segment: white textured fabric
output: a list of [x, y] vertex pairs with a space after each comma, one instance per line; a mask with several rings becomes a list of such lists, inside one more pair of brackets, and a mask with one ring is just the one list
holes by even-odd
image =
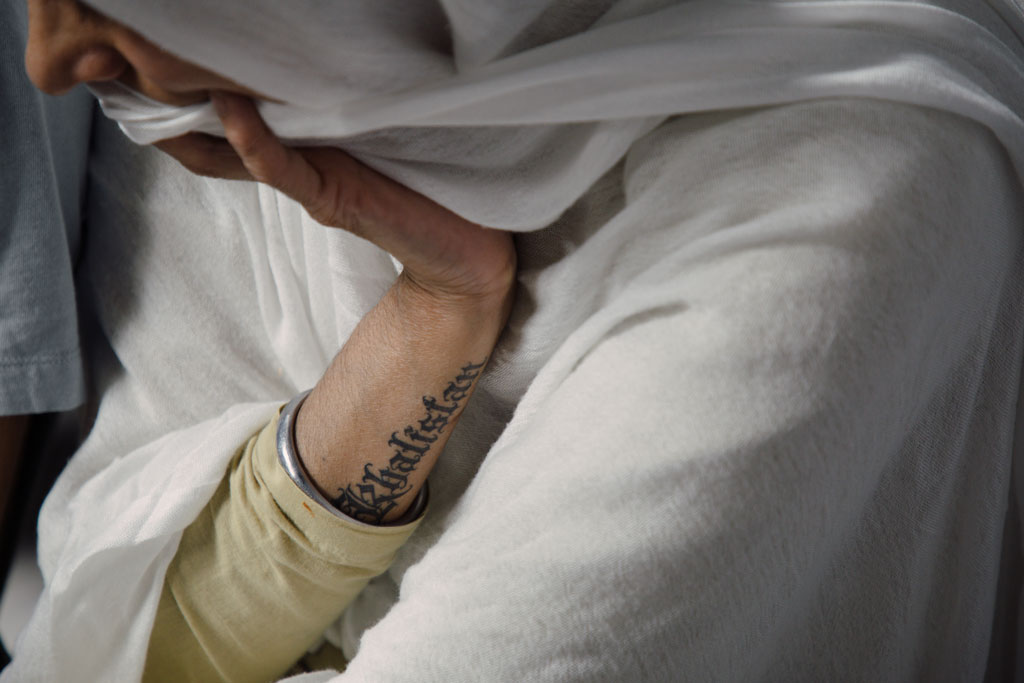
[[[1024, 330], [1020, 180], [1021, 109], [1010, 90], [983, 97], [980, 85], [1019, 79], [1019, 61], [985, 61], [985, 44], [967, 40], [947, 62], [927, 41], [904, 41], [898, 62], [914, 66], [903, 95], [884, 96], [892, 54], [844, 50], [856, 82], [808, 76], [782, 107], [750, 108], [768, 94], [754, 88], [733, 110], [676, 117], [652, 129], [651, 111], [628, 137], [608, 140], [590, 124], [552, 125], [548, 157], [531, 147], [504, 166], [491, 166], [459, 141], [539, 134], [534, 128], [400, 129], [361, 137], [400, 178], [438, 179], [430, 193], [467, 215], [490, 215], [502, 227], [523, 228], [560, 214], [546, 229], [516, 236], [521, 266], [517, 305], [491, 365], [431, 479], [433, 511], [387, 575], [372, 584], [327, 635], [353, 658], [341, 681], [582, 680], [979, 680], [984, 673], [992, 629]], [[48, 499], [40, 524], [40, 559], [48, 587], [2, 681], [136, 680], [166, 567], [184, 528], [209, 498], [230, 456], [286, 398], [311, 384], [396, 274], [391, 259], [363, 241], [313, 224], [296, 205], [264, 187], [194, 178], [149, 150], [128, 147], [108, 125], [98, 127], [84, 287], [111, 347], [94, 358], [104, 393], [95, 429]], [[508, 3], [509, 40], [472, 40], [496, 20], [467, 2], [461, 15], [446, 2], [455, 35], [457, 73], [492, 63], [541, 12], [533, 3]], [[899, 13], [949, 12], [908, 2], [785, 3], [787, 8], [870, 8], [876, 14], [855, 32], [868, 46], [900, 34]], [[540, 196], [517, 220], [516, 204], [499, 191], [501, 177]], [[95, 4], [147, 31], [143, 7]], [[602, 148], [609, 164], [577, 169], [578, 145]], [[900, 104], [922, 92], [948, 92], [947, 106]], [[723, 4], [723, 23], [735, 8], [762, 11], [766, 3]], [[209, 66], [222, 66], [197, 43], [189, 56]], [[860, 99], [828, 100], [824, 82]], [[281, 97], [243, 73], [220, 69], [249, 85]], [[795, 51], [808, 26], [783, 31]], [[743, 59], [743, 70], [764, 76], [766, 63]], [[602, 23], [646, 3], [610, 8]], [[533, 108], [558, 112], [553, 97]], [[564, 192], [552, 199], [543, 178]]]

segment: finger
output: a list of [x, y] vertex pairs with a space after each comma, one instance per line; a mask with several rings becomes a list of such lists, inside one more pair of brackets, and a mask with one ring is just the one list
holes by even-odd
[[191, 133], [185, 135], [156, 142], [154, 146], [173, 157], [188, 170], [199, 175], [218, 178], [241, 180], [252, 180], [252, 177], [233, 148], [223, 139], [199, 133]]
[[227, 140], [253, 178], [281, 191], [305, 206], [311, 212], [323, 202], [322, 196], [324, 184], [321, 174], [310, 165], [301, 153], [282, 144], [264, 122], [253, 103], [248, 98], [221, 92], [213, 92], [211, 99], [224, 127]]

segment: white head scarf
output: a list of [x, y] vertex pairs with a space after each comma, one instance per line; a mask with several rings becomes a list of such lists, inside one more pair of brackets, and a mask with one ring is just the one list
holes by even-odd
[[[242, 11], [232, 2], [90, 0], [98, 10], [134, 28], [161, 47], [287, 104], [262, 103], [262, 113], [277, 134], [296, 143], [339, 144], [364, 162], [476, 222], [509, 230], [536, 230], [550, 223], [621, 157], [632, 142], [670, 115], [727, 108], [752, 107], [836, 96], [872, 97], [934, 107], [972, 118], [991, 128], [1009, 150], [1019, 170], [1024, 168], [1024, 16], [1013, 0], [759, 0], [746, 2], [647, 0], [446, 0], [393, 3], [359, 0], [341, 3], [248, 1]], [[149, 101], [113, 83], [96, 89], [105, 110], [135, 142], [146, 143], [192, 131], [223, 133], [209, 103], [179, 109]]]

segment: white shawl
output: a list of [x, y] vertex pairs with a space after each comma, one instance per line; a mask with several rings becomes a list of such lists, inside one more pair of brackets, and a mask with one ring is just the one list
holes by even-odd
[[[572, 2], [404, 3], [400, 12], [370, 0], [341, 8], [258, 2], [239, 12], [231, 3], [100, 1], [91, 3], [174, 52], [289, 104], [263, 106], [264, 115], [282, 135], [298, 140], [338, 142], [366, 162], [477, 222], [513, 230], [535, 230], [555, 221], [667, 115], [850, 96], [922, 105], [973, 120], [995, 135], [1018, 170], [1024, 169], [1024, 66], [1020, 12], [1011, 2], [605, 2], [593, 13]], [[123, 376], [112, 378], [93, 434], [55, 488], [41, 519], [40, 559], [48, 587], [3, 680], [131, 680], [138, 676], [163, 577], [181, 533], [211, 496], [233, 451], [267, 419], [277, 402], [310, 385], [395, 273], [388, 258], [354, 238], [309, 224], [298, 208], [266, 189], [192, 180], [186, 195], [214, 221], [225, 253], [178, 248], [164, 234], [151, 252], [144, 234], [135, 245], [94, 243], [91, 250], [139, 260], [138, 289], [108, 300], [118, 287], [96, 255], [91, 278]], [[636, 314], [673, 317], [681, 305], [660, 287], [691, 267], [693, 302], [758, 270], [757, 260], [719, 272], [697, 267], [727, 245], [715, 237], [692, 253], [659, 265], [660, 242], [646, 252], [649, 268], [613, 259], [626, 243], [605, 239], [586, 243], [572, 258], [606, 265], [587, 281], [555, 276], [550, 268], [524, 273], [524, 288], [557, 299], [587, 294], [575, 319], [571, 308], [559, 315], [561, 338], [530, 330], [529, 320], [551, 315], [548, 299], [519, 303], [519, 338], [502, 340], [493, 373], [449, 450], [477, 455], [440, 466], [432, 526], [413, 542], [392, 577], [421, 602], [400, 603], [385, 621], [429, 628], [436, 609], [467, 607], [439, 581], [466, 557], [465, 584], [484, 580], [470, 571], [473, 562], [503, 552], [510, 568], [521, 567], [516, 551], [564, 572], [531, 577], [521, 604], [578, 595], [573, 566], [600, 567], [616, 590], [594, 583], [594, 600], [609, 606], [641, 589], [643, 581], [618, 564], [628, 546], [574, 549], [554, 523], [548, 540], [533, 525], [514, 527], [504, 546], [486, 536], [484, 501], [523, 520], [559, 487], [535, 478], [560, 449], [572, 452], [550, 420], [588, 420], [544, 403], [562, 390], [577, 398], [581, 410], [600, 411], [601, 381], [572, 390], [572, 374], [599, 340], [644, 323]], [[594, 680], [619, 670], [658, 680], [679, 669], [676, 652], [652, 662], [644, 647], [672, 610], [653, 618], [579, 605], [590, 640], [547, 661], [559, 636], [538, 623], [520, 630], [480, 602], [452, 632], [452, 657], [470, 657], [474, 637], [493, 632], [523, 663], [504, 674]], [[680, 413], [680, 430], [692, 435], [685, 466], [697, 468], [708, 455], [742, 448], [740, 441], [778, 432], [801, 407], [774, 404], [781, 394], [751, 378], [749, 387], [766, 411], [742, 429], [724, 424], [732, 396], [709, 396]], [[134, 140], [149, 141], [195, 129], [217, 132], [207, 107], [171, 110], [101, 89], [106, 109]], [[200, 335], [208, 383], [197, 391], [195, 372], [155, 348], [145, 322], [183, 316], [194, 316], [196, 328], [231, 336]], [[674, 518], [696, 509], [710, 530], [730, 512], [701, 502], [747, 465], [737, 460], [691, 481], [649, 512]], [[373, 586], [334, 636], [352, 655], [359, 635], [395, 600], [384, 582]], [[388, 625], [369, 630], [348, 678], [374, 680], [388, 652]], [[584, 495], [575, 513], [593, 520], [583, 532], [622, 540], [623, 519]], [[144, 192], [138, 215], [155, 225], [178, 222], [182, 192], [167, 198]], [[713, 356], [699, 356], [677, 400], [718, 386]], [[674, 526], [627, 528], [634, 553], [672, 538]], [[638, 225], [679, 219], [674, 208], [647, 202], [628, 219]], [[489, 479], [463, 494], [486, 453], [535, 453], [526, 460], [487, 458]], [[174, 297], [162, 297], [181, 258], [181, 273], [211, 273], [201, 287], [177, 282]], [[507, 419], [516, 412], [493, 449], [487, 431], [474, 435], [489, 413]], [[394, 671], [394, 680], [444, 680], [445, 667]], [[916, 350], [936, 329], [909, 315], [906, 334]], [[662, 600], [701, 609], [696, 583]], [[697, 328], [671, 331], [712, 337], [720, 327], [698, 317]], [[678, 641], [713, 660], [697, 633], [686, 633]], [[566, 466], [554, 473], [587, 489], [587, 475]], [[751, 301], [782, 283], [748, 280]], [[202, 290], [210, 285], [230, 291], [223, 308]], [[761, 482], [753, 471], [742, 488], [756, 501]], [[664, 439], [639, 410], [638, 432]], [[814, 318], [790, 311], [780, 317], [798, 328]], [[124, 219], [119, 210], [101, 207], [96, 215], [112, 223]], [[702, 553], [680, 559], [699, 578]], [[131, 195], [139, 190], [125, 183], [100, 193]], [[628, 382], [629, 372], [609, 371], [607, 382]], [[926, 387], [945, 385], [948, 362]], [[727, 601], [728, 587], [708, 587], [708, 594]], [[969, 338], [969, 330], [941, 330], [956, 341]], [[677, 526], [699, 536], [700, 518]], [[849, 410], [875, 397], [847, 396]], [[626, 618], [627, 633], [600, 618]], [[883, 448], [885, 434], [857, 441]], [[842, 277], [829, 305], [842, 306]], [[994, 255], [981, 249], [969, 262], [982, 263]], [[776, 622], [758, 633], [783, 637]], [[903, 406], [902, 394], [878, 406]], [[879, 477], [877, 462], [859, 475]], [[559, 669], [560, 656], [577, 668]], [[652, 368], [636, 375], [653, 382]], [[132, 385], [135, 373], [150, 385]], [[434, 563], [415, 564], [427, 552]]]

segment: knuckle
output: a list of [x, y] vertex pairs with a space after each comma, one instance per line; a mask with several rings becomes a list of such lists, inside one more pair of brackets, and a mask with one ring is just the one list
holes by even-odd
[[303, 204], [306, 210], [313, 219], [322, 224], [331, 227], [345, 227], [345, 220], [339, 206], [327, 196], [319, 195]]
[[259, 131], [254, 131], [250, 129], [241, 129], [243, 130], [230, 131], [229, 138], [232, 146], [241, 157], [245, 159], [253, 158], [258, 159], [262, 151], [265, 147], [265, 139], [263, 139]]
[[267, 163], [264, 159], [258, 156], [247, 156], [240, 152], [240, 156], [242, 157], [245, 167], [256, 181], [272, 185], [274, 184], [274, 170], [272, 165]]
[[361, 236], [364, 232], [367, 215], [367, 207], [369, 199], [365, 190], [359, 183], [346, 183], [335, 186], [333, 203], [336, 208], [337, 218], [343, 228]]

